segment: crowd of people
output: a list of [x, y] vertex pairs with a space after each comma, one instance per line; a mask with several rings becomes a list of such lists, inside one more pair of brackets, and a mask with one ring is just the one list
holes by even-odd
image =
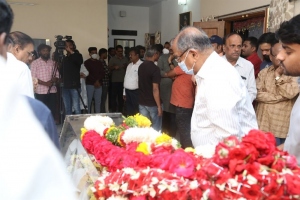
[[[183, 29], [177, 37], [163, 45], [159, 44], [152, 45], [146, 48], [140, 45], [125, 50], [121, 45], [109, 49], [92, 47], [87, 48], [90, 58], [84, 61], [73, 40], [67, 39], [65, 48], [66, 54], [59, 63], [55, 58], [55, 54], [50, 59], [51, 47], [45, 44], [40, 44], [37, 50], [38, 56], [33, 56], [33, 40], [23, 32], [13, 32], [8, 34], [8, 66], [19, 66], [21, 75], [14, 78], [23, 85], [23, 94], [41, 101], [49, 108], [56, 123], [60, 123], [57, 119], [58, 105], [62, 97], [65, 115], [88, 113], [96, 113], [119, 112], [129, 116], [139, 113], [146, 116], [151, 120], [153, 128], [168, 134], [179, 139], [183, 147], [197, 146], [207, 144], [215, 144], [229, 135], [235, 135], [242, 136], [254, 128], [273, 133], [276, 138], [277, 145], [283, 144], [288, 134], [291, 111], [299, 93], [298, 77], [285, 75], [282, 63], [277, 56], [283, 48], [275, 33], [265, 33], [258, 38], [250, 37], [244, 39], [237, 33], [231, 33], [222, 38], [214, 34], [209, 38], [202, 31], [198, 32], [195, 27], [186, 28], [195, 34], [200, 34], [204, 43], [188, 43], [187, 30]], [[188, 57], [196, 55], [193, 46], [206, 53], [189, 63], [192, 67], [188, 67]], [[262, 60], [257, 52], [260, 48]], [[198, 69], [201, 63], [203, 71]], [[25, 54], [18, 50], [24, 49]], [[32, 79], [37, 82], [32, 85]], [[59, 89], [62, 94], [60, 98]]]

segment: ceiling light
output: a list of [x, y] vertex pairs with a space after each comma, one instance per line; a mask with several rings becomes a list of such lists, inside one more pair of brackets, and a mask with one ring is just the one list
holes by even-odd
[[186, 5], [187, 4], [187, 0], [178, 0], [178, 5]]

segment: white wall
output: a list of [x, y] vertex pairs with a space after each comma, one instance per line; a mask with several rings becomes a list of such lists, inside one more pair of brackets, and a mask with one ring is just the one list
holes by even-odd
[[29, 6], [11, 5], [12, 8], [15, 15], [12, 31], [21, 31], [27, 34], [33, 38], [44, 39], [50, 39], [52, 48], [55, 40], [54, 36], [59, 34], [62, 35], [71, 35], [73, 38], [79, 51], [82, 53], [84, 58], [88, 58], [88, 52], [87, 50], [89, 46], [103, 47], [107, 47], [107, 1], [92, 0], [78, 1], [65, 0], [63, 1], [50, 0], [46, 1], [37, 1], [37, 5], [33, 6]]
[[228, 14], [240, 11], [249, 9], [266, 5], [269, 5], [271, 0], [201, 0], [201, 5], [197, 8], [200, 8], [201, 14], [201, 18], [206, 17], [212, 15], [216, 16], [221, 15]]
[[176, 36], [179, 31], [179, 14], [182, 13], [191, 11], [191, 25], [192, 25], [194, 21], [199, 21], [200, 19], [200, 10], [199, 12], [200, 4], [200, 0], [187, 0], [187, 5], [178, 5], [178, 1], [176, 0], [167, 0], [153, 6], [149, 8], [150, 16], [149, 27], [150, 33], [154, 33], [156, 31], [161, 31], [161, 42], [162, 44], [168, 41]]
[[149, 33], [155, 33], [157, 31], [161, 31], [162, 21], [162, 8], [161, 3], [159, 3], [155, 5], [150, 7], [149, 10]]
[[[144, 37], [145, 33], [149, 33], [149, 8], [147, 7], [121, 6], [123, 5], [108, 5], [108, 17], [109, 39], [109, 47], [113, 47], [114, 45], [114, 39], [135, 39], [135, 45], [144, 45]], [[127, 36], [111, 35], [111, 31], [112, 29], [121, 30], [136, 30], [138, 34], [137, 36]], [[126, 11], [126, 17], [120, 17], [119, 14], [120, 11]]]
[[294, 16], [298, 15], [299, 13], [300, 15], [300, 1], [295, 1], [294, 4], [295, 2]]

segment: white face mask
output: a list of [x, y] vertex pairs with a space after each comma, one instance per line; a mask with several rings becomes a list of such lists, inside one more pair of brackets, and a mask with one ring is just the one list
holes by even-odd
[[92, 53], [91, 58], [96, 59], [98, 59], [98, 54], [93, 54]]
[[169, 50], [165, 48], [163, 50], [163, 54], [169, 54]]
[[193, 69], [195, 65], [195, 62], [193, 65], [191, 69], [189, 70], [186, 65], [185, 62], [186, 59], [189, 52], [189, 50], [186, 55], [184, 60], [178, 63], [178, 66], [187, 74], [194, 75], [194, 73]]

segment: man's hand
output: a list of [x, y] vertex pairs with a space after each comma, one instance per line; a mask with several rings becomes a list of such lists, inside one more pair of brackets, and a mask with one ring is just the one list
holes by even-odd
[[38, 83], [38, 79], [33, 77], [32, 78], [32, 79], [34, 91], [37, 89]]
[[282, 76], [283, 72], [284, 72], [284, 68], [280, 66], [276, 68], [278, 69], [275, 70], [275, 77], [278, 77]]
[[126, 95], [123, 95], [123, 100], [126, 101]]
[[277, 147], [279, 150], [283, 150], [284, 146], [284, 143], [278, 146]]
[[53, 83], [52, 80], [48, 80], [50, 81], [45, 82], [45, 86], [49, 87], [52, 86]]
[[75, 53], [74, 52], [70, 47], [66, 46], [65, 49], [69, 54]]
[[119, 66], [116, 65], [115, 67], [114, 65], [114, 69], [117, 70], [119, 69]]
[[59, 79], [55, 77], [54, 77], [51, 79], [52, 83], [58, 83]]
[[94, 84], [94, 87], [97, 88], [101, 87], [101, 84], [98, 79]]
[[158, 108], [158, 116], [162, 116], [162, 109], [160, 105]]
[[170, 54], [169, 58], [168, 59], [168, 63], [171, 63], [174, 57], [175, 57], [174, 54]]
[[86, 78], [86, 75], [85, 74], [81, 72], [80, 74], [80, 78]]

